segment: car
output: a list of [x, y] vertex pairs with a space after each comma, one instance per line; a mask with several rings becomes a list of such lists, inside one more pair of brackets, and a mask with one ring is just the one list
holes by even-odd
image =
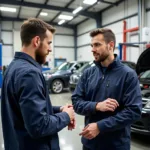
[[69, 88], [72, 93], [74, 91], [77, 84], [79, 80], [83, 73], [86, 69], [95, 65], [93, 62], [88, 62], [90, 63], [87, 63], [83, 66], [76, 72], [70, 76], [69, 84]]
[[121, 62], [126, 65], [133, 69], [134, 70], [136, 70], [136, 63], [130, 61], [126, 61], [122, 60]]
[[[82, 67], [75, 73], [70, 76], [69, 87], [70, 91], [73, 92], [74, 91], [77, 84], [79, 80], [83, 73], [86, 69], [95, 65], [94, 62], [90, 61], [92, 62], [90, 62], [87, 64], [86, 64]], [[135, 70], [136, 68], [136, 64], [134, 62], [128, 61], [122, 61], [122, 63], [126, 65]]]
[[142, 75], [141, 74], [139, 78], [141, 90], [145, 89], [149, 89], [150, 91], [150, 70], [145, 71]]
[[137, 121], [131, 125], [131, 131], [137, 133], [146, 135], [150, 135], [150, 90], [145, 90], [145, 89], [141, 91], [142, 97], [142, 112], [141, 119]]
[[45, 78], [48, 89], [49, 91], [50, 89], [53, 93], [57, 93], [57, 94], [62, 92], [64, 88], [68, 88], [69, 86], [69, 80], [71, 75], [76, 71], [81, 68], [84, 64], [89, 63], [86, 61], [72, 61], [70, 62], [65, 62], [59, 66], [51, 70], [47, 71], [43, 71], [43, 74]]
[[[140, 119], [132, 124], [131, 127], [131, 131], [134, 132], [147, 135], [150, 135], [150, 88], [141, 88], [142, 102], [142, 112], [141, 119]], [[142, 77], [141, 82], [140, 80], [140, 84], [144, 84], [142, 86], [146, 84], [144, 83], [146, 83], [144, 78], [147, 76], [148, 76], [149, 72], [148, 70], [150, 70], [150, 60], [149, 62], [150, 54], [150, 48], [147, 49], [142, 53], [138, 59], [137, 63], [136, 68], [137, 75], [141, 75], [140, 78]]]

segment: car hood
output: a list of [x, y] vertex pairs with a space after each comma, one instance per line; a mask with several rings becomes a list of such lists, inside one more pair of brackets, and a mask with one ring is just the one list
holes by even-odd
[[81, 76], [82, 74], [83, 73], [76, 71], [78, 72], [73, 73], [73, 75], [77, 76]]
[[136, 67], [136, 71], [138, 75], [141, 73], [147, 71], [145, 70], [150, 70], [150, 60], [149, 62], [150, 54], [150, 48], [148, 48], [142, 52], [138, 59]]
[[61, 75], [71, 73], [71, 71], [67, 70], [58, 70], [54, 72], [53, 71], [52, 75]]

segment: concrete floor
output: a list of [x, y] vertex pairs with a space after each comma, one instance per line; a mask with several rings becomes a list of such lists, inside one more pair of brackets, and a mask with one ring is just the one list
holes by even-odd
[[[76, 129], [72, 131], [68, 131], [67, 128], [63, 129], [60, 133], [59, 131], [59, 137], [61, 150], [82, 150], [82, 145], [80, 141], [80, 137], [79, 134], [81, 130], [82, 130], [84, 125], [83, 122], [83, 116], [76, 115], [77, 124], [76, 125]], [[144, 136], [136, 134], [132, 134], [131, 146], [131, 150], [150, 150], [150, 137], [146, 136]], [[60, 94], [50, 94], [51, 100], [53, 105], [58, 106], [67, 104], [71, 103], [71, 92], [70, 94], [67, 90]], [[4, 150], [4, 146], [3, 141], [2, 131], [0, 130], [0, 150]], [[0, 124], [0, 128], [1, 130], [1, 122]]]

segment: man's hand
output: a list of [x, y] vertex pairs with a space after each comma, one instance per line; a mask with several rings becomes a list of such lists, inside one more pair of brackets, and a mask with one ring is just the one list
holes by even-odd
[[91, 139], [95, 138], [100, 132], [98, 128], [98, 127], [97, 123], [90, 123], [92, 124], [88, 124], [82, 131], [79, 135], [83, 136], [84, 138]]
[[97, 111], [105, 112], [108, 111], [113, 111], [111, 112], [115, 111], [115, 110], [119, 105], [117, 101], [115, 99], [107, 98], [105, 101], [97, 103], [96, 108]]
[[[76, 123], [74, 110], [72, 105], [70, 104], [68, 104], [59, 109], [61, 110], [62, 108], [62, 111], [68, 113], [69, 116], [71, 121], [70, 122], [68, 125], [68, 130], [76, 129], [75, 128]], [[73, 115], [72, 112], [69, 112], [72, 110], [73, 111]]]
[[73, 107], [73, 105], [71, 104], [66, 104], [68, 105], [62, 106], [60, 108], [60, 112], [62, 112], [65, 106], [67, 106], [69, 109], [69, 107]]
[[75, 129], [76, 123], [75, 117], [74, 120], [72, 120], [68, 126], [68, 130], [70, 130]]

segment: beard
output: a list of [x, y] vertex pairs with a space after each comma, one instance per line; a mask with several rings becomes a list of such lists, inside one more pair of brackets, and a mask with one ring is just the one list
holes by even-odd
[[101, 56], [99, 53], [93, 52], [94, 58], [95, 56], [95, 61], [99, 63], [100, 63], [106, 60], [109, 56], [108, 47], [102, 54], [101, 52]]
[[39, 49], [38, 47], [35, 53], [36, 61], [41, 65], [45, 63], [46, 62], [46, 58], [47, 54], [44, 54], [42, 47], [43, 47], [43, 46], [42, 42], [39, 47]]

